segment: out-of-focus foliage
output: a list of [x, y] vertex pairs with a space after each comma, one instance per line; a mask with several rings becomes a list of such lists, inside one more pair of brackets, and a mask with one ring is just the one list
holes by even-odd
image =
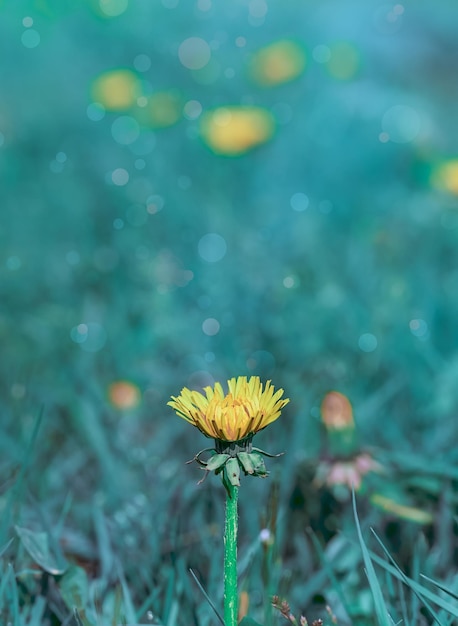
[[[213, 616], [187, 573], [194, 567], [212, 598], [220, 597], [222, 488], [211, 481], [197, 488], [198, 472], [182, 464], [204, 446], [165, 403], [184, 386], [198, 388], [232, 376], [256, 374], [271, 380], [293, 400], [280, 420], [259, 437], [261, 447], [288, 453], [275, 463], [270, 481], [245, 480], [241, 497], [241, 573], [252, 613], [262, 621], [266, 596], [278, 594], [307, 615], [320, 617], [319, 597], [331, 602], [341, 622], [367, 624], [374, 610], [358, 544], [344, 544], [343, 533], [356, 538], [348, 490], [335, 492], [328, 471], [341, 476], [323, 450], [319, 406], [331, 388], [350, 397], [355, 413], [361, 453], [388, 469], [385, 475], [370, 471], [362, 479], [360, 522], [377, 527], [413, 580], [422, 573], [452, 581], [455, 543], [458, 377], [458, 127], [456, 123], [458, 23], [455, 1], [389, 3], [376, 1], [168, 0], [5, 0], [0, 3], [0, 34], [3, 52], [0, 109], [1, 226], [0, 231], [0, 372], [2, 428], [0, 440], [0, 549], [12, 538], [1, 565], [0, 608], [14, 620], [67, 620], [74, 606], [93, 624], [96, 614], [113, 623], [159, 620], [165, 624], [209, 624]], [[393, 589], [387, 586], [395, 622], [427, 623], [412, 592], [405, 615]], [[69, 568], [61, 579], [49, 569], [65, 562]], [[308, 526], [325, 552], [319, 560]], [[267, 528], [276, 541], [256, 539]], [[40, 428], [33, 431], [42, 407]]]

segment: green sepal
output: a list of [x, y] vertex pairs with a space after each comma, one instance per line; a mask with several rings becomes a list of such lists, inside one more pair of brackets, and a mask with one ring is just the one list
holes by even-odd
[[237, 455], [238, 460], [239, 460], [243, 470], [244, 470], [245, 475], [250, 474], [254, 474], [255, 470], [255, 466], [253, 462], [251, 457], [251, 453], [243, 452], [239, 452]]
[[229, 454], [215, 454], [206, 462], [205, 467], [205, 471], [217, 471], [221, 469], [224, 465], [229, 457]]
[[210, 451], [214, 451], [214, 448], [206, 448], [197, 453], [193, 458], [186, 462], [186, 464], [191, 464], [189, 463], [197, 462], [200, 466], [204, 467], [206, 466], [206, 462], [201, 460], [200, 457], [203, 453]]
[[225, 477], [230, 484], [234, 486], [240, 486], [240, 468], [238, 460], [235, 458], [231, 458], [225, 463], [224, 473]]
[[256, 452], [252, 452], [250, 456], [251, 456], [251, 461], [254, 467], [254, 471], [253, 473], [257, 476], [265, 477], [268, 473], [265, 464], [264, 460], [260, 454]]
[[263, 450], [256, 447], [252, 447], [252, 452], [258, 453], [268, 457], [271, 458], [277, 458], [284, 455], [286, 453], [282, 452], [277, 454], [271, 454]]

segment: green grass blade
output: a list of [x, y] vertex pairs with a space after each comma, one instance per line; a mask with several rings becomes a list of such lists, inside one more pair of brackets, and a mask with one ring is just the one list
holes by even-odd
[[457, 600], [458, 600], [458, 594], [446, 586], [423, 574], [420, 574], [421, 577], [432, 584], [452, 597]]
[[189, 571], [197, 585], [207, 602], [213, 610], [216, 616], [222, 625], [223, 626], [224, 626], [224, 621], [222, 617], [218, 611], [215, 605], [208, 595], [193, 571], [190, 567]]
[[431, 591], [417, 582], [405, 575], [401, 576], [397, 569], [388, 563], [383, 559], [372, 552], [370, 553], [372, 560], [399, 579], [406, 583], [412, 590], [416, 590], [421, 596], [422, 603], [425, 597], [426, 598], [458, 619], [458, 608]]
[[354, 490], [352, 493], [352, 500], [354, 517], [356, 525], [358, 537], [364, 561], [366, 574], [374, 600], [374, 606], [379, 626], [392, 626], [392, 621], [390, 618], [384, 599], [379, 582], [377, 578], [370, 554], [367, 548], [363, 538], [356, 507], [356, 500]]
[[[408, 579], [406, 575], [402, 571], [397, 564], [381, 540], [377, 535], [373, 529], [371, 529], [372, 532], [385, 554], [397, 571], [398, 571], [401, 581], [408, 585]], [[421, 597], [421, 594], [417, 590], [413, 589], [412, 590], [414, 593], [420, 596], [419, 598], [423, 603], [426, 608], [435, 621], [441, 626], [445, 626], [441, 622], [438, 615], [431, 606], [428, 601]]]
[[34, 424], [31, 437], [25, 451], [16, 482], [9, 491], [6, 505], [3, 512], [2, 521], [0, 525], [0, 543], [6, 542], [8, 530], [10, 527], [13, 519], [17, 516], [18, 512], [19, 504], [27, 471], [33, 457], [33, 451], [42, 421], [44, 412], [44, 407], [42, 406], [38, 414]]

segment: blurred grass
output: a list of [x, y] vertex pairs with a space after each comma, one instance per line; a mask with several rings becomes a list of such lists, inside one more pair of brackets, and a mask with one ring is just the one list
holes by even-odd
[[[389, 4], [330, 0], [319, 3], [192, 2], [20, 0], [0, 3], [0, 29], [5, 55], [0, 113], [0, 165], [2, 172], [0, 247], [0, 408], [0, 623], [17, 625], [214, 624], [216, 618], [189, 573], [190, 567], [217, 607], [221, 604], [223, 492], [214, 478], [197, 488], [200, 472], [183, 464], [206, 444], [165, 406], [183, 386], [199, 387], [234, 375], [257, 374], [283, 388], [292, 401], [280, 421], [258, 436], [260, 448], [288, 454], [271, 462], [269, 481], [245, 480], [241, 496], [240, 578], [251, 618], [266, 625], [285, 619], [270, 604], [271, 594], [288, 600], [295, 615], [332, 622], [328, 604], [340, 625], [453, 623], [456, 618], [457, 482], [456, 428], [458, 355], [457, 304], [456, 82], [455, 71], [457, 18], [454, 2]], [[325, 392], [336, 388], [353, 402], [361, 452], [370, 455], [384, 470], [365, 475], [357, 500], [361, 534], [358, 538], [348, 487], [317, 481], [318, 470], [330, 471], [319, 408]], [[200, 125], [208, 112], [240, 109], [273, 121], [276, 132], [246, 134], [245, 120], [233, 114], [230, 142], [239, 141], [240, 157], [225, 155], [220, 136]], [[107, 71], [122, 81], [119, 93], [102, 87]], [[200, 38], [200, 53], [181, 47], [192, 38]], [[369, 542], [368, 528], [374, 528], [384, 547]], [[111, 392], [118, 382], [128, 383], [120, 397]]]

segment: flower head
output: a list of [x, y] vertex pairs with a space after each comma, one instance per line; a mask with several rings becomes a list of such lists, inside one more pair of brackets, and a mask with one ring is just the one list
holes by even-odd
[[199, 392], [183, 388], [179, 396], [173, 398], [168, 404], [175, 410], [178, 415], [196, 427], [205, 435], [219, 441], [228, 442], [235, 442], [243, 440], [253, 435], [263, 429], [279, 417], [282, 409], [290, 399], [281, 399], [283, 388], [275, 392], [270, 380], [264, 386], [260, 381], [259, 377], [253, 375], [249, 380], [244, 376], [228, 380], [228, 393], [225, 394], [220, 383], [216, 383], [213, 388], [209, 386], [204, 388], [205, 395]]
[[350, 402], [344, 394], [336, 391], [330, 391], [324, 398], [321, 407], [321, 414], [323, 423], [328, 431], [337, 431], [354, 428], [354, 423], [352, 407]]

